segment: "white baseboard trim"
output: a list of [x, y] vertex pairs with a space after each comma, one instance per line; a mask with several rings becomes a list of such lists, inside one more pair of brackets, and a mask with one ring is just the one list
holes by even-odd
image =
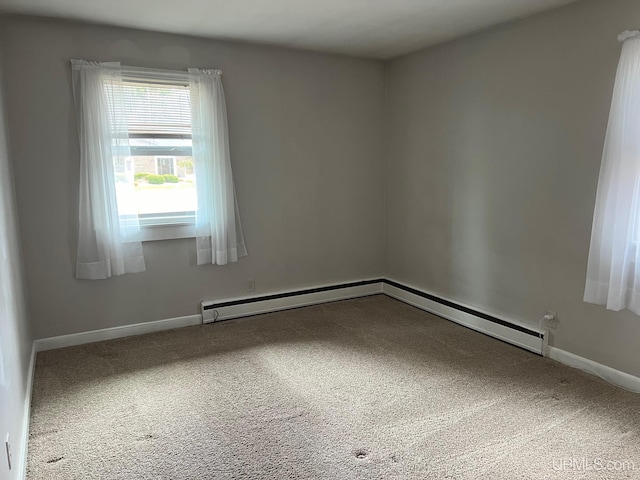
[[[536, 327], [520, 324], [516, 322], [501, 319], [501, 322], [511, 326], [505, 326], [429, 299], [384, 282], [383, 293], [391, 297], [459, 324], [530, 351], [537, 354], [542, 355], [544, 350], [543, 332]], [[447, 302], [487, 315], [485, 312], [480, 312], [475, 308], [444, 299]], [[517, 330], [520, 328], [535, 332], [537, 336]], [[414, 287], [405, 286], [410, 289], [419, 290]], [[497, 318], [493, 314], [491, 317]]]
[[203, 322], [205, 323], [255, 315], [306, 306], [379, 294], [383, 292], [382, 282], [378, 280], [366, 280], [362, 282], [372, 282], [362, 285], [342, 284], [317, 287], [310, 290], [280, 292], [262, 297], [249, 297], [220, 301], [205, 301], [201, 303]]
[[36, 352], [85, 344], [125, 337], [130, 336], [150, 333], [189, 326], [202, 324], [202, 316], [199, 314], [154, 321], [115, 327], [60, 336], [38, 339], [34, 341], [34, 347]]
[[18, 462], [17, 466], [18, 478], [22, 479], [26, 479], [27, 469], [27, 461], [29, 437], [30, 418], [30, 414], [32, 391], [35, 369], [36, 352], [35, 345], [32, 344], [29, 367], [26, 386], [26, 396], [23, 414], [22, 436], [23, 434], [22, 442], [21, 457]]
[[548, 356], [552, 359], [571, 367], [576, 368], [599, 377], [608, 382], [633, 392], [640, 393], [640, 378], [585, 358], [560, 349], [555, 347], [548, 347]]

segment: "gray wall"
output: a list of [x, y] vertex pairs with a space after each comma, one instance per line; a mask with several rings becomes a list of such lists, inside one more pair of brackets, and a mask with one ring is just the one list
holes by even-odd
[[614, 313], [582, 302], [594, 202], [602, 150], [620, 45], [615, 39], [621, 31], [640, 27], [640, 11], [637, 0], [588, 0], [395, 60], [389, 66], [389, 153], [386, 166], [386, 276], [503, 316], [536, 325], [547, 309], [559, 312], [560, 324], [551, 339], [551, 345], [636, 375], [640, 375], [640, 318], [627, 312]]
[[[374, 61], [131, 30], [9, 16], [1, 27], [6, 52], [8, 112], [15, 164], [15, 180], [35, 338], [58, 335], [199, 313], [200, 300], [245, 296], [245, 279], [255, 278], [256, 294], [377, 276], [383, 271], [383, 198], [382, 139], [384, 96], [384, 64]], [[230, 266], [195, 266], [195, 239], [144, 243], [147, 272], [97, 281], [74, 280], [77, 228], [77, 202], [79, 153], [73, 109], [69, 59], [117, 60], [126, 65], [182, 70], [190, 66], [222, 68], [228, 107], [232, 165], [249, 256]]]
[[[7, 139], [2, 78], [2, 60], [0, 57], [0, 443], [0, 478], [10, 480], [19, 479], [20, 466], [25, 457], [23, 448], [27, 432], [25, 428], [25, 415], [29, 400], [27, 396], [27, 385], [32, 341], [29, 326], [26, 306], [20, 248], [18, 238], [18, 226], [10, 161], [10, 151]], [[13, 468], [9, 472], [5, 451], [4, 441], [8, 432], [12, 446]]]

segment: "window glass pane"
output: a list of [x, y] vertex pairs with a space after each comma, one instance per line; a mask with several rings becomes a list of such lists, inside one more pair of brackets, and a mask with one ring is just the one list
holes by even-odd
[[143, 225], [166, 225], [188, 220], [197, 207], [195, 180], [192, 157], [190, 97], [188, 84], [149, 80], [131, 77], [124, 80], [123, 89], [124, 108], [128, 125], [128, 144], [126, 149], [115, 149], [120, 156], [114, 162], [118, 202], [120, 211], [139, 216]]
[[131, 156], [134, 173], [134, 182], [135, 202], [139, 214], [151, 214], [196, 211], [196, 199], [195, 180], [192, 157], [188, 156], [158, 157], [149, 155], [142, 156]]

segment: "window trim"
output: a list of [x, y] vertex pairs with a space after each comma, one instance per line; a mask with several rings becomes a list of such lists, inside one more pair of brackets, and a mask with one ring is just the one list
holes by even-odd
[[155, 214], [139, 214], [138, 219], [140, 230], [140, 241], [153, 241], [186, 238], [195, 238], [195, 211], [186, 211], [184, 212], [171, 212]]
[[121, 65], [121, 73], [123, 81], [128, 82], [158, 83], [176, 85], [188, 87], [190, 84], [188, 71], [170, 70], [151, 68], [128, 66]]
[[157, 225], [140, 227], [140, 242], [158, 241], [191, 238], [196, 238], [195, 225]]

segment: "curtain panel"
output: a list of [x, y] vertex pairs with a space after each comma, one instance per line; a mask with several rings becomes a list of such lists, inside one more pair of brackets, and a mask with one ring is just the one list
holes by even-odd
[[119, 63], [102, 63], [72, 60], [72, 77], [80, 150], [79, 221], [76, 277], [80, 279], [104, 279], [112, 276], [145, 271], [145, 265], [141, 243], [139, 239], [139, 227], [137, 213], [131, 210], [135, 202], [128, 201], [133, 194], [133, 172], [127, 160], [130, 156], [127, 124], [123, 106], [121, 68]]
[[640, 37], [640, 31], [626, 31], [618, 39], [623, 42], [621, 55], [617, 71], [598, 184], [588, 262], [584, 301], [604, 305], [608, 309], [616, 311], [626, 309], [640, 315], [640, 234]]
[[195, 219], [197, 258], [197, 265], [210, 264], [224, 265], [230, 262], [236, 262], [238, 258], [247, 255], [235, 194], [230, 155], [226, 106], [220, 70], [205, 70], [189, 68], [189, 78], [191, 105], [193, 158], [196, 176], [197, 208]]

